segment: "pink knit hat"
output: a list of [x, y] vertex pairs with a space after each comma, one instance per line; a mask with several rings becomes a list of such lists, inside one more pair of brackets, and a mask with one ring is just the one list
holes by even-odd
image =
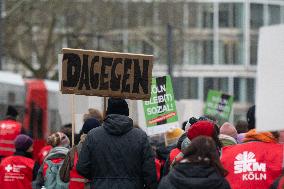
[[282, 143], [283, 145], [284, 141], [284, 130], [283, 130], [279, 132], [280, 136], [279, 137], [279, 143]]
[[230, 123], [229, 122], [225, 122], [221, 127], [220, 130], [220, 134], [222, 134], [230, 136], [234, 138], [235, 139], [237, 139], [237, 135], [238, 135], [237, 131], [234, 126]]

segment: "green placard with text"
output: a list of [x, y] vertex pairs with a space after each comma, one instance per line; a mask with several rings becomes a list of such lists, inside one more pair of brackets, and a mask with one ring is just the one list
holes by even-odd
[[229, 120], [230, 114], [232, 109], [233, 101], [233, 96], [226, 94], [225, 94], [220, 91], [213, 90], [209, 90], [205, 107], [204, 114], [207, 115], [215, 116], [216, 118], [220, 118], [223, 120]]
[[174, 97], [172, 84], [170, 76], [162, 76], [164, 77], [160, 77], [154, 78], [152, 79], [151, 92], [151, 97], [149, 101], [143, 101], [144, 112], [146, 120], [146, 124], [148, 128], [153, 127], [162, 126], [159, 130], [154, 133], [160, 132], [158, 133], [164, 132], [172, 125], [176, 126], [178, 121], [178, 117], [176, 109], [175, 99]]

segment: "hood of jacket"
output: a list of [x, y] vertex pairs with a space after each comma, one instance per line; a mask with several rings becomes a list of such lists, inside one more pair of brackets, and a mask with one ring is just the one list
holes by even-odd
[[224, 145], [223, 146], [233, 145], [237, 144], [236, 138], [235, 140], [233, 137], [232, 137], [228, 135], [222, 134], [220, 134], [219, 137], [220, 142]]
[[183, 142], [187, 137], [187, 133], [184, 133], [178, 140], [177, 144], [177, 148], [181, 150], [181, 147]]
[[23, 151], [18, 149], [17, 148], [14, 154], [14, 156], [23, 156], [27, 158], [31, 158], [31, 160], [33, 156], [31, 155], [34, 155], [30, 152]]
[[271, 132], [259, 132], [255, 129], [253, 129], [249, 131], [246, 134], [244, 140], [243, 138], [243, 142], [248, 142], [259, 141], [269, 143], [277, 143], [277, 139], [275, 138]]
[[159, 147], [158, 145], [156, 151], [158, 159], [161, 159], [166, 161], [171, 151], [172, 150], [177, 147], [176, 146], [175, 144], [171, 144], [171, 145], [165, 147], [164, 144], [160, 144]]
[[127, 116], [116, 114], [111, 114], [107, 116], [104, 121], [103, 126], [108, 133], [114, 135], [122, 135], [128, 132], [129, 131], [133, 128], [133, 120]]
[[217, 172], [214, 168], [209, 166], [210, 165], [204, 165], [188, 163], [179, 163], [179, 164], [175, 166], [173, 171], [170, 172], [168, 176], [170, 181], [175, 187], [175, 188], [184, 189], [192, 188], [205, 189], [209, 188], [212, 189], [219, 189], [223, 188], [224, 182], [224, 178], [219, 174]]
[[57, 146], [59, 147], [56, 147], [52, 148], [48, 154], [45, 159], [48, 160], [48, 159], [61, 158], [65, 158], [65, 157], [69, 151], [69, 149], [65, 147]]

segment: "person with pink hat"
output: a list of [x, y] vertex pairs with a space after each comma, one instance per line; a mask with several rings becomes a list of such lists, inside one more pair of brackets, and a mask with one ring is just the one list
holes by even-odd
[[227, 122], [226, 122], [221, 126], [220, 131], [220, 133], [219, 138], [223, 146], [233, 145], [237, 144], [237, 138], [238, 134], [236, 129], [231, 123]]

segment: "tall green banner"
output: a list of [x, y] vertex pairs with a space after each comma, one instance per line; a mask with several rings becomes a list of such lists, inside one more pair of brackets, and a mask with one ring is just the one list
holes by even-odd
[[152, 135], [161, 133], [165, 132], [171, 128], [178, 126], [178, 117], [176, 109], [175, 101], [172, 84], [170, 76], [162, 76], [164, 77], [153, 78], [151, 88], [151, 97], [149, 101], [143, 101], [144, 112], [146, 121], [147, 131], [148, 129], [148, 134]]
[[219, 91], [213, 90], [209, 90], [207, 97], [206, 105], [205, 107], [204, 114], [206, 115], [210, 115], [216, 117], [217, 119], [221, 119], [224, 121], [228, 121], [229, 119], [232, 108], [233, 102], [233, 96], [226, 94], [223, 93]]

